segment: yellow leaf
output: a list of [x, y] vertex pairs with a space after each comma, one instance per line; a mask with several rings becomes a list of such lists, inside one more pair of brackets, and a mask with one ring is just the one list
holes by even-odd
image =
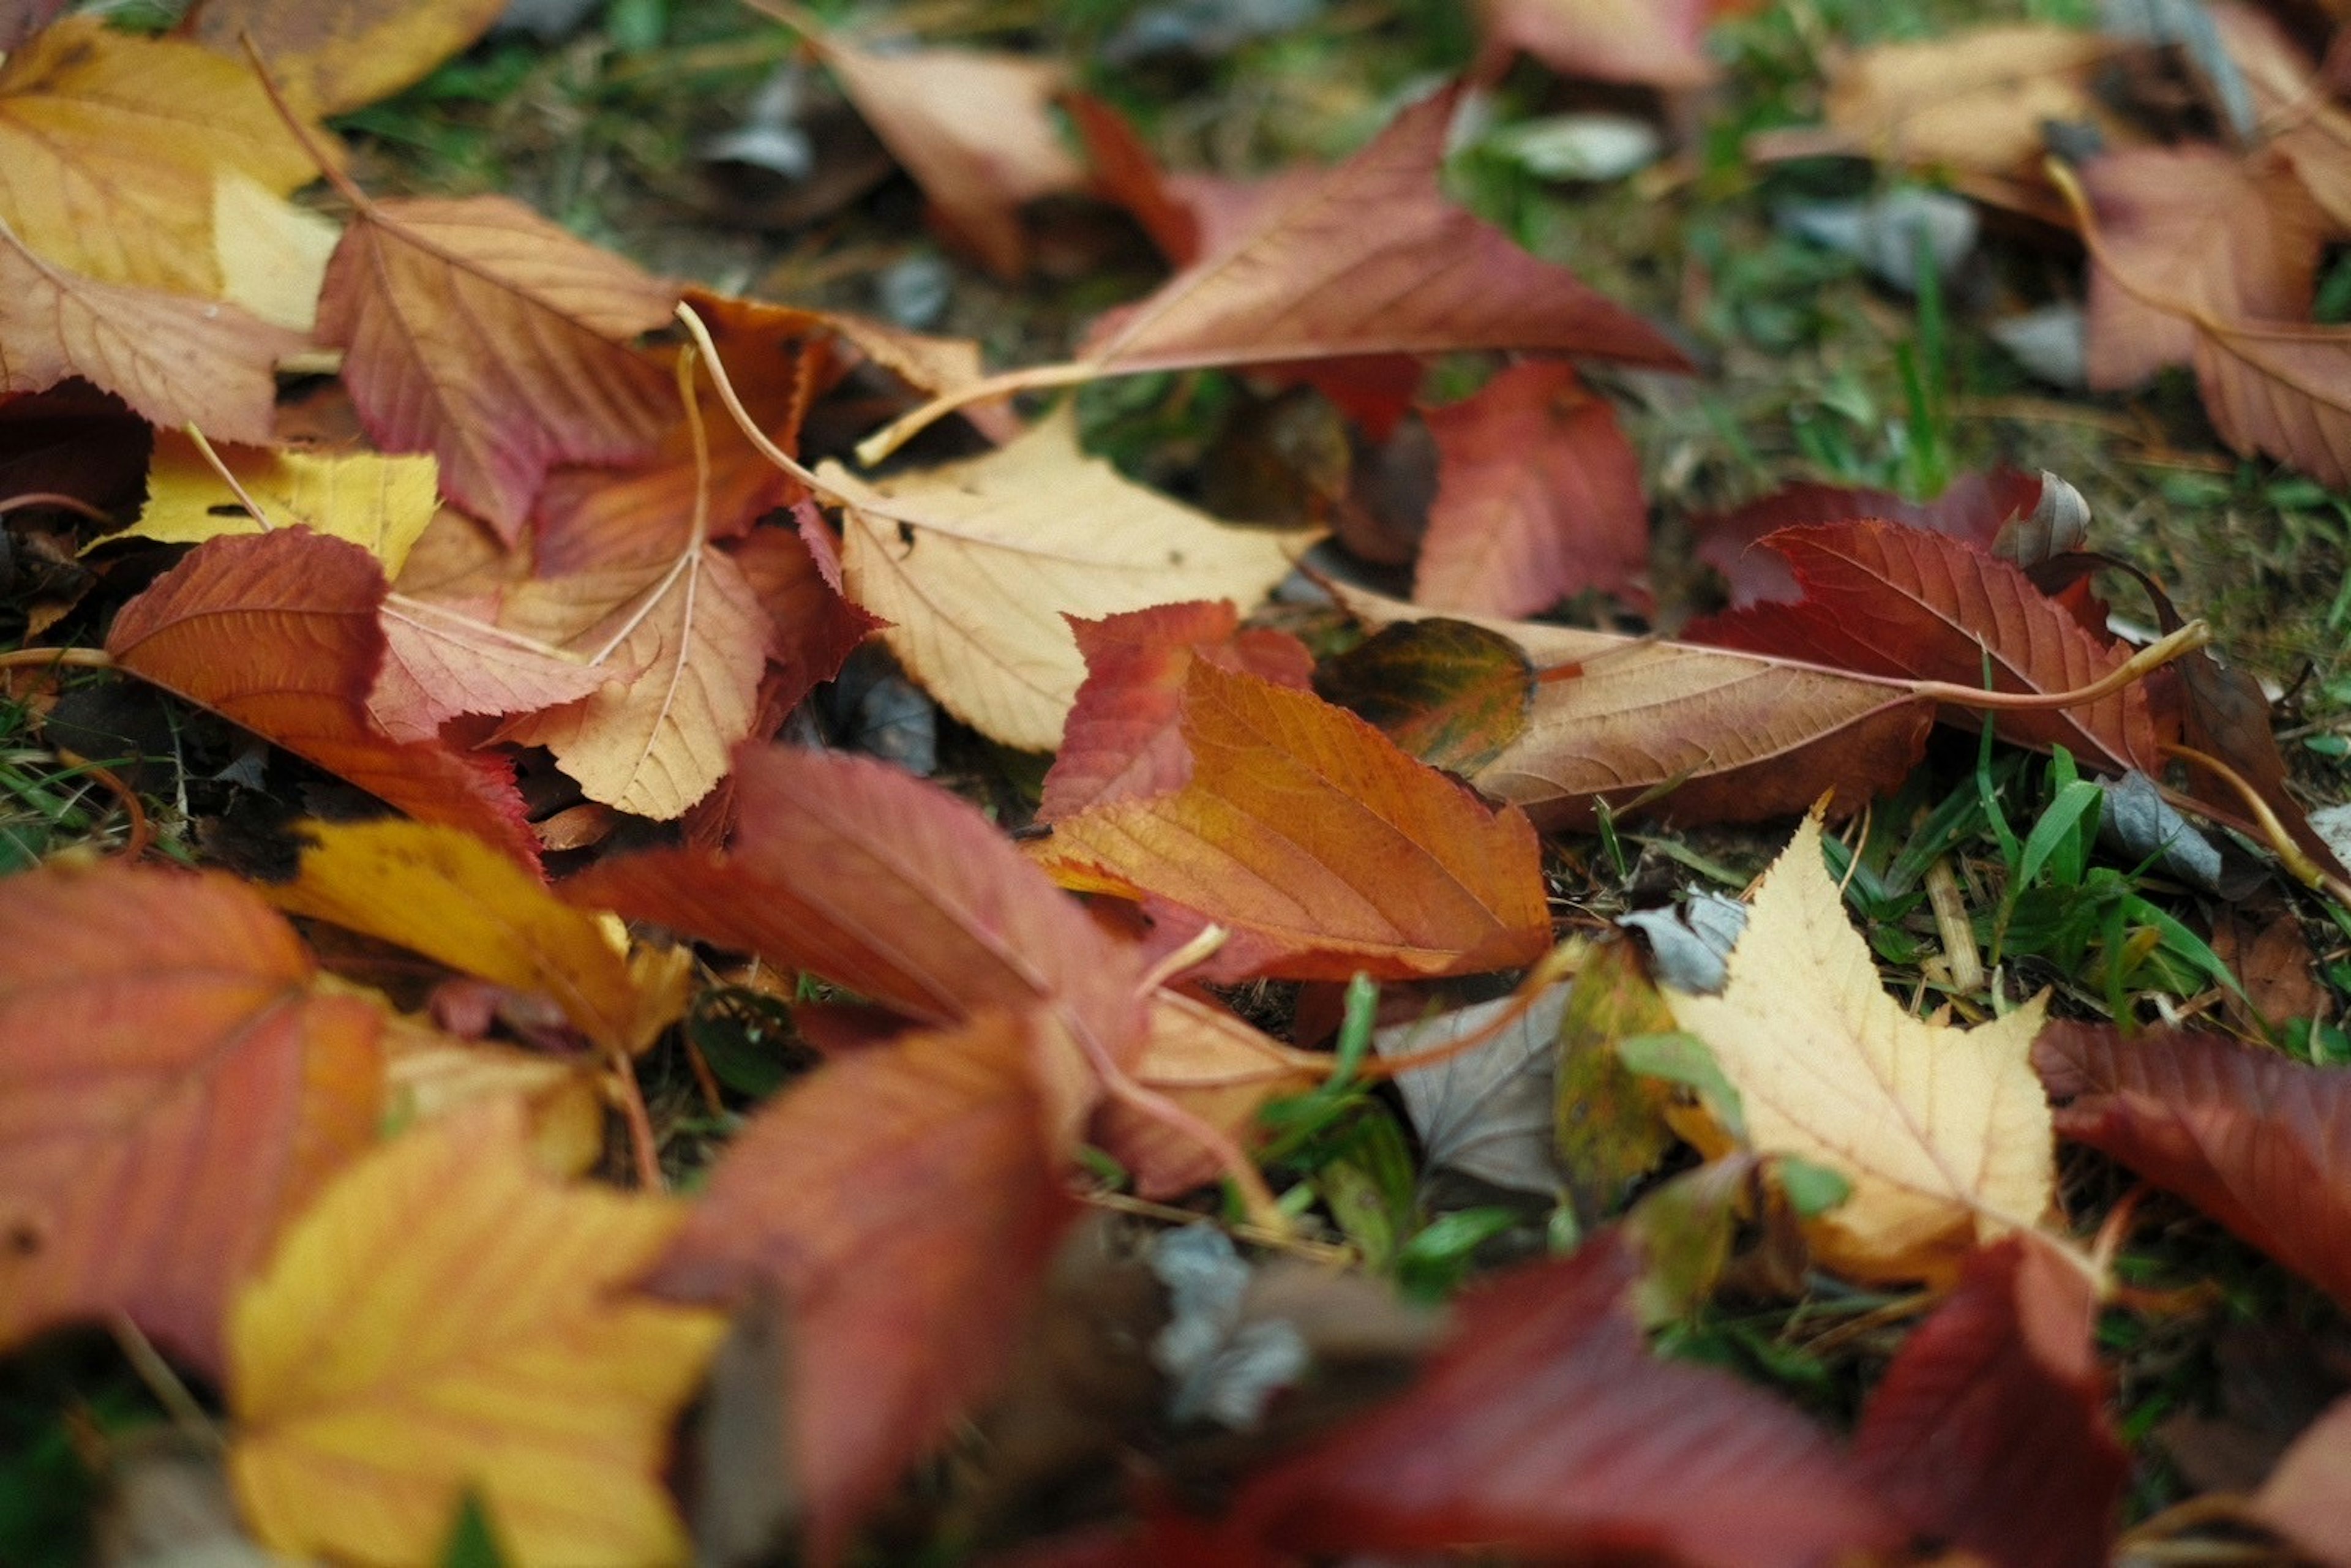
[[313, 329], [327, 264], [340, 240], [341, 227], [319, 213], [289, 203], [239, 170], [222, 170], [214, 178], [214, 243], [223, 282], [222, 297], [259, 319], [306, 334]]
[[558, 901], [536, 877], [498, 851], [456, 828], [390, 819], [355, 824], [310, 823], [299, 875], [294, 883], [263, 889], [279, 908], [382, 938], [492, 983], [553, 997], [573, 1025], [605, 1048], [637, 1049], [682, 1011], [684, 976], [674, 967], [649, 972], [654, 983], [641, 986], [627, 959], [624, 942], [590, 915]]
[[598, 1085], [599, 1063], [585, 1057], [563, 1058], [501, 1045], [467, 1043], [408, 1015], [391, 1015], [383, 1030], [388, 1124], [397, 1127], [451, 1114], [489, 1100], [518, 1097], [528, 1112], [532, 1153], [542, 1169], [558, 1176], [585, 1176], [603, 1155], [605, 1104]]
[[951, 713], [1000, 742], [1034, 750], [1055, 748], [1086, 668], [1064, 614], [1093, 618], [1181, 600], [1228, 598], [1250, 606], [1285, 575], [1302, 538], [1226, 526], [1122, 477], [1108, 463], [1082, 455], [1067, 413], [1045, 421], [1008, 447], [970, 461], [867, 483], [831, 462], [819, 469], [823, 485], [845, 502], [843, 570], [850, 598], [891, 623], [882, 634], [909, 670]]
[[187, 41], [114, 33], [94, 16], [72, 16], [46, 28], [0, 66], [0, 221], [45, 260], [95, 280], [216, 297], [222, 281], [214, 245], [214, 175], [222, 169], [241, 170], [274, 194], [284, 194], [315, 176], [317, 166], [274, 111], [252, 70]]
[[465, 1490], [478, 1488], [522, 1564], [628, 1568], [684, 1561], [688, 1543], [660, 1479], [672, 1417], [695, 1386], [725, 1324], [710, 1311], [660, 1305], [623, 1292], [665, 1248], [684, 1212], [667, 1201], [550, 1182], [532, 1164], [517, 1108], [506, 1103], [430, 1123], [350, 1167], [292, 1228], [267, 1269], [238, 1298], [231, 1322], [232, 1479], [246, 1519], [272, 1549], [374, 1563], [429, 1563]]
[[1703, 1040], [1740, 1096], [1750, 1137], [1758, 1152], [1792, 1155], [1834, 1170], [1852, 1185], [1851, 1197], [1813, 1226], [1814, 1242], [1824, 1261], [1860, 1278], [1885, 1281], [1940, 1278], [1974, 1244], [2037, 1224], [2053, 1198], [2054, 1164], [2051, 1112], [2028, 1055], [2043, 1019], [2042, 998], [1999, 1020], [1964, 1030], [1917, 1020], [1885, 992], [1865, 940], [1850, 924], [1822, 861], [1818, 813], [1813, 815], [1764, 878], [1729, 963], [1729, 982], [1719, 998], [1664, 990], [1679, 1027]]
[[206, 0], [187, 20], [191, 35], [233, 58], [242, 58], [241, 38], [249, 35], [290, 101], [318, 114], [342, 114], [390, 97], [479, 38], [504, 9], [500, 0], [340, 0], [337, 3], [285, 4], [285, 0]]
[[[216, 445], [216, 454], [274, 528], [300, 525], [365, 548], [382, 562], [387, 579], [399, 575], [412, 546], [433, 519], [438, 506], [437, 466], [431, 455], [329, 455]], [[93, 542], [91, 547], [135, 537], [172, 543], [196, 543], [225, 534], [255, 534], [264, 531], [186, 435], [162, 430], [156, 437], [145, 507], [132, 527]]]

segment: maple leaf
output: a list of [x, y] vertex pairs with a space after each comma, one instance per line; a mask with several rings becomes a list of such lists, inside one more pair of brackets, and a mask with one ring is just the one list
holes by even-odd
[[961, 1027], [852, 1054], [827, 1067], [755, 1115], [727, 1147], [692, 1219], [662, 1265], [656, 1282], [664, 1294], [695, 1300], [740, 1299], [764, 1282], [791, 1314], [789, 1372], [772, 1397], [783, 1402], [795, 1478], [810, 1512], [810, 1558], [821, 1564], [837, 1561], [847, 1529], [998, 1375], [1054, 1244], [1077, 1211], [1061, 1185], [1064, 1158], [1050, 1094], [1033, 1077], [1037, 1046], [1019, 1016], [990, 1010]]
[[230, 1287], [262, 1259], [270, 1239], [334, 1167], [371, 1143], [382, 1098], [381, 1013], [367, 1000], [321, 992], [316, 967], [287, 924], [250, 890], [226, 877], [58, 862], [11, 877], [0, 904], [0, 1344], [13, 1345], [57, 1322], [122, 1311], [152, 1338], [194, 1368], [218, 1372]]
[[518, 1108], [506, 1103], [427, 1123], [347, 1169], [307, 1210], [234, 1307], [228, 1398], [236, 1424], [228, 1465], [243, 1513], [264, 1542], [277, 1551], [380, 1563], [431, 1561], [461, 1496], [478, 1490], [520, 1563], [625, 1567], [686, 1561], [688, 1545], [660, 1480], [669, 1425], [725, 1329], [717, 1314], [624, 1294], [669, 1242], [685, 1213], [662, 1199], [552, 1183], [532, 1166]]
[[1899, 1531], [1826, 1437], [1799, 1415], [1718, 1372], [1654, 1359], [1624, 1299], [1640, 1272], [1640, 1253], [1619, 1230], [1591, 1238], [1572, 1257], [1498, 1277], [1460, 1297], [1454, 1333], [1411, 1390], [1385, 1407], [1249, 1483], [1233, 1507], [1239, 1531], [1291, 1550], [1328, 1553], [1450, 1549], [1467, 1541], [1511, 1554], [1608, 1556], [1650, 1553], [1708, 1568], [1798, 1568], [1897, 1539]]
[[2345, 1302], [2351, 1302], [2351, 1206], [2341, 1174], [2351, 1167], [2351, 1087], [2326, 1071], [2209, 1034], [2150, 1027], [2126, 1042], [2112, 1027], [2053, 1022], [2032, 1053], [2052, 1099], [2061, 1103], [2054, 1123], [2059, 1135], [2096, 1147], [2155, 1184], [2179, 1194], [2242, 1239]]
[[1531, 962], [1551, 946], [1537, 841], [1531, 827], [1516, 810], [1491, 811], [1454, 781], [1406, 756], [1364, 721], [1315, 697], [1195, 660], [1184, 685], [1182, 733], [1195, 762], [1189, 783], [1173, 794], [1096, 806], [1060, 822], [1039, 848], [1043, 862], [1068, 883], [1139, 898], [1173, 930], [1211, 921], [1233, 934], [1199, 973], [1224, 980], [1267, 973], [1300, 978], [1344, 978], [1360, 968], [1387, 977], [1481, 972]]
[[1044, 780], [1037, 818], [1050, 823], [1093, 804], [1148, 797], [1179, 789], [1191, 776], [1191, 759], [1179, 728], [1184, 679], [1194, 659], [1201, 658], [1296, 689], [1307, 689], [1313, 667], [1312, 655], [1294, 638], [1276, 631], [1240, 631], [1238, 613], [1229, 600], [1165, 604], [1092, 620], [1072, 615], [1067, 618], [1088, 672], [1069, 715], [1059, 752]]
[[1648, 594], [1637, 583], [1648, 556], [1647, 505], [1642, 490], [1639, 460], [1607, 402], [1585, 392], [1571, 365], [1534, 361], [1507, 369], [1468, 400], [1428, 412], [1426, 417], [1439, 453], [1438, 480], [1414, 582], [1413, 600], [1433, 607], [1521, 616], [1548, 609], [1560, 599], [1592, 587], [1646, 601]]
[[669, 322], [677, 294], [616, 256], [583, 242], [504, 197], [372, 202], [353, 188], [346, 192], [358, 209], [329, 264], [318, 315], [319, 340], [346, 350], [342, 380], [372, 440], [384, 452], [434, 452], [449, 497], [514, 539], [549, 466], [558, 463], [621, 463], [650, 456], [675, 403], [668, 377], [630, 345], [637, 336]]
[[1680, 1027], [1701, 1039], [1740, 1098], [1746, 1128], [1757, 1152], [1792, 1155], [1838, 1172], [1853, 1187], [1849, 1199], [1811, 1227], [1823, 1260], [1865, 1279], [1901, 1280], [1943, 1276], [1977, 1239], [2035, 1226], [2053, 1201], [2054, 1176], [2050, 1112], [2028, 1058], [2044, 1010], [2040, 998], [2006, 1017], [1965, 1031], [1917, 1020], [1884, 992], [1866, 941], [1851, 926], [1821, 858], [1819, 817], [1809, 815], [1758, 887], [1745, 930], [1729, 955], [1728, 984], [1719, 998], [1663, 990]]
[[999, 741], [1030, 749], [1055, 748], [1086, 671], [1065, 616], [1099, 617], [1179, 600], [1225, 598], [1252, 604], [1288, 572], [1298, 538], [1230, 528], [1122, 477], [1108, 463], [1080, 452], [1073, 416], [1064, 410], [1003, 449], [967, 462], [868, 482], [829, 462], [817, 470], [818, 480], [843, 507], [843, 573], [851, 599], [891, 623], [882, 635], [911, 674], [953, 714]]
[[2128, 1462], [2105, 1412], [2106, 1383], [2099, 1372], [2093, 1338], [2099, 1305], [2095, 1289], [2081, 1269], [2032, 1239], [2019, 1236], [1980, 1249], [1965, 1260], [1953, 1294], [1908, 1337], [1864, 1408], [1853, 1458], [1876, 1491], [1921, 1536], [1961, 1547], [2008, 1568], [2067, 1568], [2105, 1560]]
[[1715, 0], [1489, 0], [1480, 6], [1485, 60], [1498, 67], [1514, 52], [1524, 51], [1566, 77], [1688, 89], [1712, 81], [1717, 72], [1702, 48], [1703, 30], [1721, 5]]
[[223, 282], [214, 257], [213, 215], [216, 171], [238, 170], [281, 196], [319, 172], [308, 147], [325, 145], [323, 134], [307, 127], [308, 145], [281, 120], [252, 71], [185, 40], [141, 37], [110, 30], [96, 16], [74, 16], [57, 21], [0, 64], [0, 225], [54, 267], [99, 282], [215, 297]]
[[171, 543], [195, 543], [226, 534], [261, 533], [277, 526], [298, 525], [353, 543], [378, 559], [387, 577], [398, 577], [410, 549], [438, 511], [437, 466], [432, 458], [227, 447], [216, 449], [217, 457], [266, 520], [257, 520], [188, 436], [166, 429], [158, 433], [150, 468], [146, 503], [132, 527], [96, 540], [92, 546], [134, 537]]
[[373, 727], [365, 706], [383, 657], [384, 637], [377, 619], [386, 591], [376, 559], [356, 546], [294, 527], [255, 537], [226, 537], [207, 541], [120, 610], [110, 631], [106, 648], [121, 668], [212, 710], [420, 819], [466, 829], [528, 864], [537, 864], [537, 849], [507, 767], [429, 743], [395, 741]]
[[77, 375], [116, 395], [152, 423], [171, 428], [193, 423], [227, 440], [261, 444], [271, 440], [276, 392], [274, 365], [301, 344], [300, 336], [223, 305], [78, 277], [50, 265], [0, 223], [0, 393], [40, 392]]
[[392, 96], [423, 78], [442, 62], [462, 52], [486, 32], [504, 8], [500, 0], [340, 0], [333, 4], [287, 5], [281, 0], [203, 0], [190, 11], [184, 27], [190, 37], [225, 54], [242, 60], [246, 40], [260, 55], [288, 100], [311, 114], [344, 114]]

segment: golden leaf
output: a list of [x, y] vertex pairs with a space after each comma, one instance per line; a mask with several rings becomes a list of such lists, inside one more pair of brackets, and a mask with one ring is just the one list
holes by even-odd
[[[370, 453], [326, 454], [223, 446], [216, 454], [273, 528], [298, 525], [359, 545], [382, 562], [387, 578], [399, 575], [413, 544], [434, 517], [438, 506], [437, 465], [430, 455], [388, 456]], [[170, 543], [197, 543], [225, 534], [253, 534], [264, 531], [189, 438], [173, 431], [159, 432], [149, 474], [147, 500], [135, 524], [92, 545], [137, 537]]]

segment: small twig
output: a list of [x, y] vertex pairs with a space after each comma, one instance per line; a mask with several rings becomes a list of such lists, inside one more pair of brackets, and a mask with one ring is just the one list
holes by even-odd
[[54, 492], [28, 492], [0, 499], [0, 517], [19, 510], [46, 507], [72, 511], [92, 521], [106, 523], [113, 520], [106, 511], [75, 497]]
[[229, 489], [242, 507], [264, 532], [273, 531], [273, 525], [266, 515], [244, 487], [198, 426], [192, 422], [183, 426], [183, 431], [197, 448], [200, 455]]
[[153, 843], [152, 827], [139, 796], [121, 778], [108, 768], [87, 759], [68, 749], [58, 747], [55, 752], [61, 761], [89, 777], [112, 794], [127, 820], [126, 840], [120, 852], [123, 859], [133, 861], [140, 859]]
[[1961, 995], [1972, 994], [1982, 985], [1984, 972], [1971, 921], [1948, 854], [1937, 858], [1927, 869], [1923, 881], [1949, 971], [1952, 990]]
[[181, 1378], [127, 1313], [117, 1309], [107, 1316], [110, 1333], [131, 1365], [184, 1437], [214, 1451], [225, 1451], [228, 1444], [217, 1426], [198, 1403]]
[[659, 1193], [668, 1190], [659, 1162], [658, 1141], [633, 1064], [624, 1051], [614, 1049], [609, 1059], [610, 1088], [628, 1130], [639, 1186], [648, 1192]]
[[972, 403], [1021, 392], [1080, 385], [1116, 372], [1097, 361], [1078, 361], [1018, 369], [995, 375], [939, 394], [860, 442], [854, 449], [859, 462], [867, 467], [878, 463], [937, 420]]
[[105, 649], [77, 647], [26, 647], [0, 653], [0, 669], [55, 666], [101, 669], [116, 668], [116, 661]]

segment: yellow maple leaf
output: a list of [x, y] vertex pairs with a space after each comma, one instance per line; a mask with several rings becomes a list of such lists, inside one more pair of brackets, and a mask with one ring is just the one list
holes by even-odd
[[667, 1201], [549, 1180], [531, 1160], [518, 1107], [503, 1102], [429, 1123], [350, 1167], [294, 1225], [269, 1266], [236, 1300], [230, 1329], [231, 1478], [244, 1515], [264, 1542], [277, 1551], [381, 1564], [430, 1563], [458, 1500], [470, 1487], [482, 1493], [520, 1563], [621, 1568], [684, 1562], [688, 1542], [660, 1479], [670, 1425], [725, 1330], [718, 1313], [634, 1299], [622, 1289], [664, 1249], [684, 1212]]
[[[272, 527], [301, 525], [360, 546], [383, 562], [387, 579], [399, 575], [413, 543], [433, 519], [438, 507], [437, 465], [431, 455], [389, 456], [368, 453], [329, 455], [222, 445], [214, 451]], [[132, 527], [93, 542], [91, 547], [135, 537], [172, 543], [196, 543], [225, 534], [252, 534], [265, 531], [190, 438], [173, 431], [159, 431], [150, 469], [147, 501]]]
[[1822, 861], [1820, 820], [1813, 814], [1765, 876], [1729, 963], [1729, 981], [1719, 998], [1664, 990], [1679, 1027], [1702, 1040], [1740, 1096], [1749, 1138], [1758, 1152], [1792, 1155], [1835, 1171], [1852, 1186], [1849, 1198], [1813, 1224], [1814, 1244], [1824, 1262], [1860, 1278], [1886, 1281], [1940, 1278], [1976, 1242], [2036, 1225], [2053, 1197], [2054, 1163], [2051, 1112], [2028, 1055], [2043, 1019], [2039, 997], [2006, 1018], [1966, 1030], [1916, 1019], [1885, 991], [1865, 940], [1850, 924]]

